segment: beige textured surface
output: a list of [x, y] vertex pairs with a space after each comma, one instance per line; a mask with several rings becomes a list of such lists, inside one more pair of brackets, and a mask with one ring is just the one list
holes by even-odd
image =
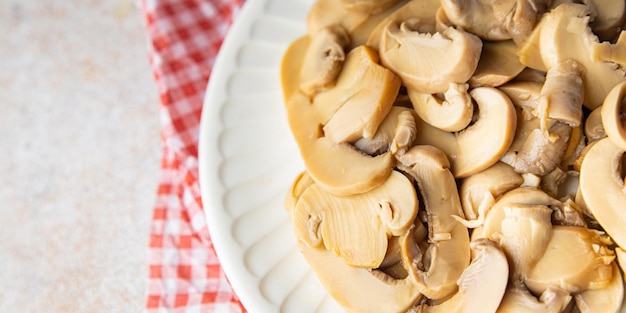
[[149, 227], [158, 179], [160, 150], [158, 113], [159, 109], [158, 95], [148, 63], [147, 41], [140, 13], [132, 0], [84, 1], [0, 0], [0, 312], [139, 312], [143, 309], [147, 272]]

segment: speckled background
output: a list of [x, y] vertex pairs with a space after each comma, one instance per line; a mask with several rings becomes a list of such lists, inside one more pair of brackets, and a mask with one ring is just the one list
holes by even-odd
[[147, 43], [141, 14], [132, 0], [67, 0], [63, 1], [31, 0], [0, 0], [0, 312], [137, 312], [143, 310], [147, 268], [149, 227], [158, 179], [160, 150], [158, 95], [148, 62]]

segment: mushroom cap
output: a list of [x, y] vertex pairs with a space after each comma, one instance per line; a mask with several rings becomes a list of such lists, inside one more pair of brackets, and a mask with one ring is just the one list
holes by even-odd
[[610, 139], [604, 138], [595, 142], [588, 150], [584, 156], [580, 170], [579, 188], [586, 207], [593, 215], [593, 216], [603, 228], [620, 247], [626, 247], [626, 233], [623, 225], [626, 225], [626, 194], [624, 191], [624, 180], [621, 174], [623, 150], [613, 144]]
[[385, 183], [368, 192], [349, 196], [336, 196], [325, 191], [317, 185], [310, 186], [304, 191], [297, 202], [292, 215], [292, 223], [299, 239], [303, 241], [312, 247], [317, 247], [323, 244], [325, 248], [335, 253], [350, 266], [369, 268], [378, 268], [385, 257], [389, 237], [402, 235], [411, 227], [416, 216], [418, 203], [416, 194], [412, 183], [402, 174], [394, 170]]
[[420, 29], [422, 21], [418, 17], [402, 21], [390, 20], [383, 29], [379, 50], [382, 64], [401, 77], [404, 86], [422, 93], [441, 93], [448, 89], [450, 83], [465, 83], [472, 75], [477, 67], [482, 47], [482, 41], [473, 34], [451, 27], [435, 33], [425, 32]]

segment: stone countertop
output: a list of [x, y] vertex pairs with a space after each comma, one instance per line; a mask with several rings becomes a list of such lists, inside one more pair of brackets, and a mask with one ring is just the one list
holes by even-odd
[[159, 175], [160, 139], [158, 94], [148, 61], [147, 39], [141, 14], [133, 0], [81, 1], [2, 0], [0, 4], [0, 255], [0, 312], [139, 312], [144, 308], [146, 282], [148, 275], [148, 248], [149, 230]]

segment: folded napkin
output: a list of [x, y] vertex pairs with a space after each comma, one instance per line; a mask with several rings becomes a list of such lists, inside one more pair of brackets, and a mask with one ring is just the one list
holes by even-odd
[[149, 279], [147, 289], [146, 312], [245, 312], [244, 308], [230, 286], [222, 270], [212, 245], [202, 207], [198, 177], [198, 146], [199, 128], [204, 94], [216, 56], [227, 31], [244, 0], [140, 0], [140, 6], [143, 14], [149, 41], [149, 58], [160, 94], [161, 104], [162, 171], [154, 210], [149, 243], [150, 255]]

